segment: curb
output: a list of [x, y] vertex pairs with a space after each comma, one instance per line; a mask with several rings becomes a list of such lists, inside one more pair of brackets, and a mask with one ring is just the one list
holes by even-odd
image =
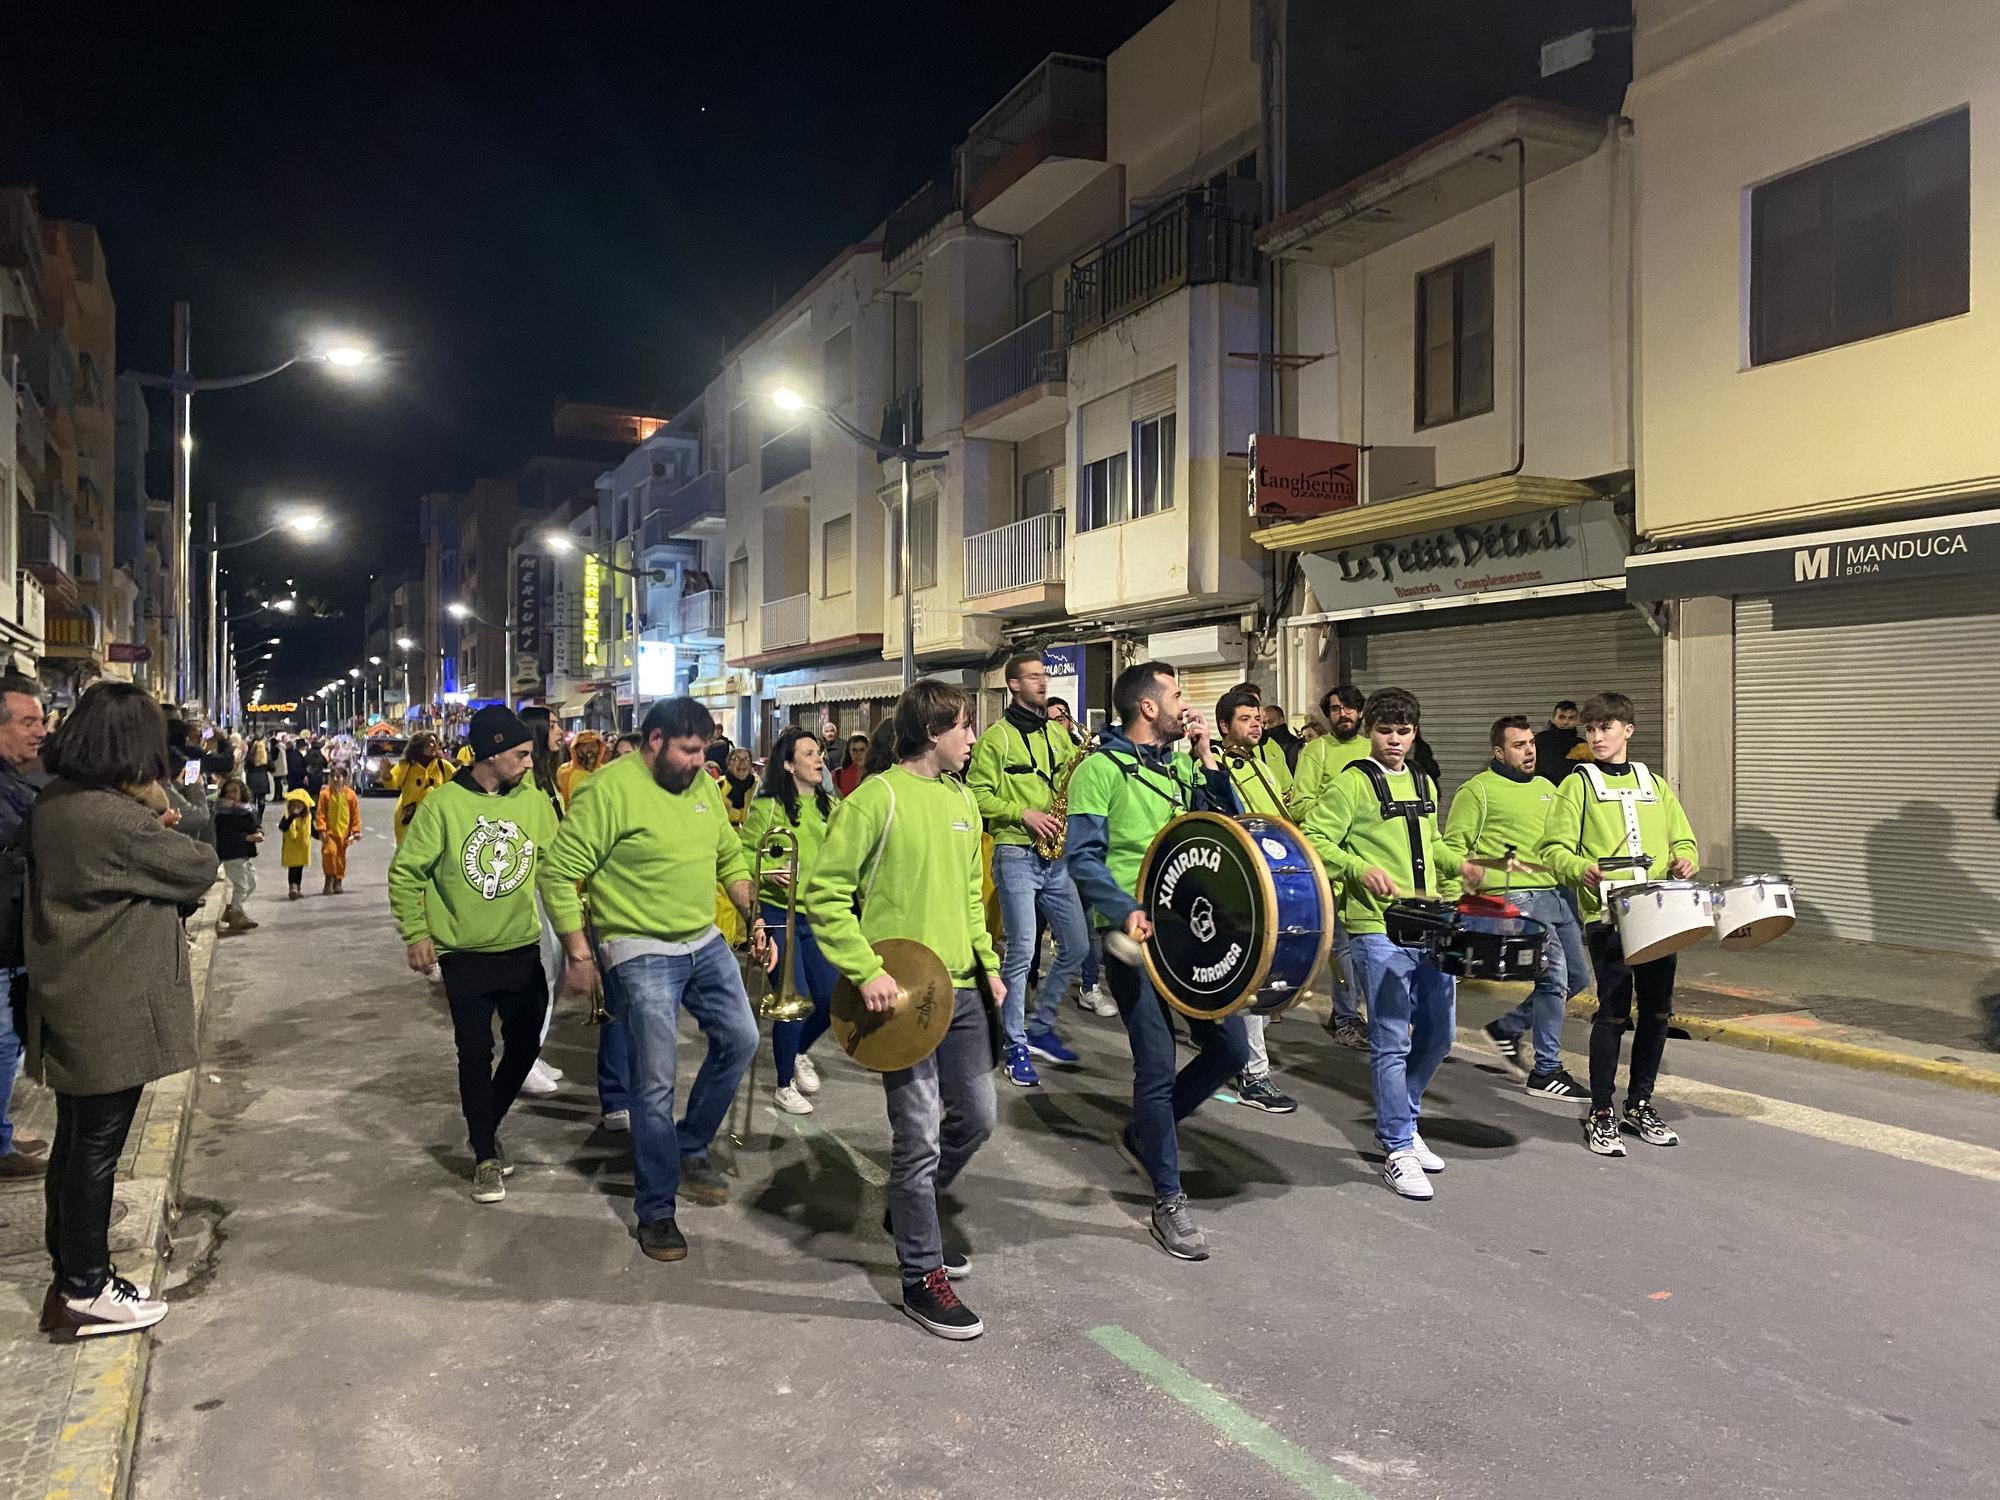
[[[75, 1374], [57, 1430], [42, 1500], [118, 1500], [128, 1492], [154, 1335], [142, 1334], [79, 1343]], [[138, 1219], [138, 1248], [130, 1256], [131, 1275], [156, 1287], [162, 1284], [182, 1158], [195, 1090], [193, 1070], [154, 1083], [133, 1172], [118, 1188]], [[194, 993], [197, 1039], [204, 1020], [217, 934], [213, 916], [203, 913], [190, 954], [190, 978]]]

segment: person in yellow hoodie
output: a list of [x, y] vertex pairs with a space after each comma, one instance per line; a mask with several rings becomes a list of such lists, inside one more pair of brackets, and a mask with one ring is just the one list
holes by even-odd
[[322, 839], [322, 867], [325, 878], [323, 894], [343, 894], [348, 846], [360, 836], [360, 812], [358, 800], [350, 785], [345, 767], [336, 766], [330, 770], [327, 784], [321, 793], [317, 808], [316, 829]]
[[394, 838], [399, 846], [420, 804], [430, 792], [450, 781], [455, 772], [453, 766], [443, 755], [436, 735], [428, 731], [421, 731], [409, 740], [404, 756], [386, 773], [382, 784], [398, 793], [394, 822]]
[[557, 772], [557, 782], [566, 809], [573, 801], [578, 791], [599, 766], [603, 749], [603, 736], [593, 729], [578, 732], [571, 744], [569, 761]]
[[281, 834], [280, 858], [287, 877], [289, 901], [303, 898], [302, 884], [304, 869], [310, 861], [315, 822], [315, 810], [312, 795], [301, 785], [290, 788], [285, 794], [279, 826]]

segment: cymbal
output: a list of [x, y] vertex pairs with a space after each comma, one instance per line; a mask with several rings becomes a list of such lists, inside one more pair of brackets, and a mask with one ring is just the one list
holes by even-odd
[[869, 1011], [860, 998], [859, 987], [842, 975], [830, 1001], [830, 1027], [844, 1051], [863, 1066], [882, 1073], [910, 1067], [934, 1054], [951, 1025], [955, 1002], [953, 980], [940, 959], [927, 947], [911, 939], [885, 939], [871, 945], [899, 990], [895, 1006], [884, 1012]]

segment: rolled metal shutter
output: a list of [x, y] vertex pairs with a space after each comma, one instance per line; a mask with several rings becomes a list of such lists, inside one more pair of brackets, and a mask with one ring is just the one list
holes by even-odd
[[1177, 402], [1177, 367], [1170, 367], [1133, 383], [1128, 389], [1130, 401], [1129, 420], [1137, 422], [1175, 410]]
[[1422, 713], [1421, 730], [1440, 763], [1446, 795], [1490, 763], [1490, 727], [1497, 717], [1519, 713], [1538, 731], [1546, 727], [1553, 704], [1565, 697], [1584, 702], [1593, 692], [1615, 690], [1630, 696], [1639, 721], [1631, 749], [1632, 757], [1664, 770], [1662, 651], [1660, 639], [1637, 611], [1621, 603], [1615, 609], [1513, 620], [1362, 631], [1340, 626], [1341, 676], [1366, 691], [1396, 685], [1417, 694]]
[[1989, 582], [1968, 579], [1871, 584], [1737, 601], [1735, 613], [1735, 868], [1739, 874], [1783, 873], [1798, 883], [1801, 927], [1845, 938], [1983, 956], [2000, 956], [2000, 830], [1993, 801], [2000, 782], [2000, 741], [1991, 732], [1991, 706], [2000, 699], [2000, 600]]
[[1126, 452], [1129, 448], [1130, 404], [1129, 391], [1122, 389], [1109, 395], [1083, 404], [1079, 411], [1081, 462], [1087, 465], [1112, 455]]
[[1182, 667], [1178, 678], [1185, 702], [1191, 707], [1199, 709], [1214, 727], [1215, 709], [1220, 697], [1245, 679], [1245, 670], [1240, 663], [1219, 665]]

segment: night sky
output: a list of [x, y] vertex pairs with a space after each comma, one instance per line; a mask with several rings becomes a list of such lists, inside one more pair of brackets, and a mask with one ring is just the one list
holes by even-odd
[[[196, 375], [231, 374], [274, 364], [321, 332], [350, 331], [387, 356], [378, 379], [350, 389], [308, 368], [251, 389], [196, 398], [195, 500], [222, 499], [224, 537], [261, 530], [279, 500], [320, 501], [340, 531], [310, 551], [274, 541], [233, 554], [233, 589], [296, 582], [345, 616], [285, 627], [271, 697], [312, 688], [358, 659], [367, 573], [411, 570], [416, 496], [506, 472], [544, 443], [558, 396], [673, 405], [700, 392], [725, 351], [830, 257], [939, 171], [968, 126], [1052, 50], [1102, 56], [1165, 6], [1165, 0], [1020, 0], [1008, 5], [421, 4], [48, 5], [12, 15], [0, 63], [0, 180], [38, 185], [44, 213], [98, 225], [119, 309], [119, 368], [167, 369], [173, 300], [192, 302]], [[153, 492], [167, 492], [164, 407], [155, 407]]]

